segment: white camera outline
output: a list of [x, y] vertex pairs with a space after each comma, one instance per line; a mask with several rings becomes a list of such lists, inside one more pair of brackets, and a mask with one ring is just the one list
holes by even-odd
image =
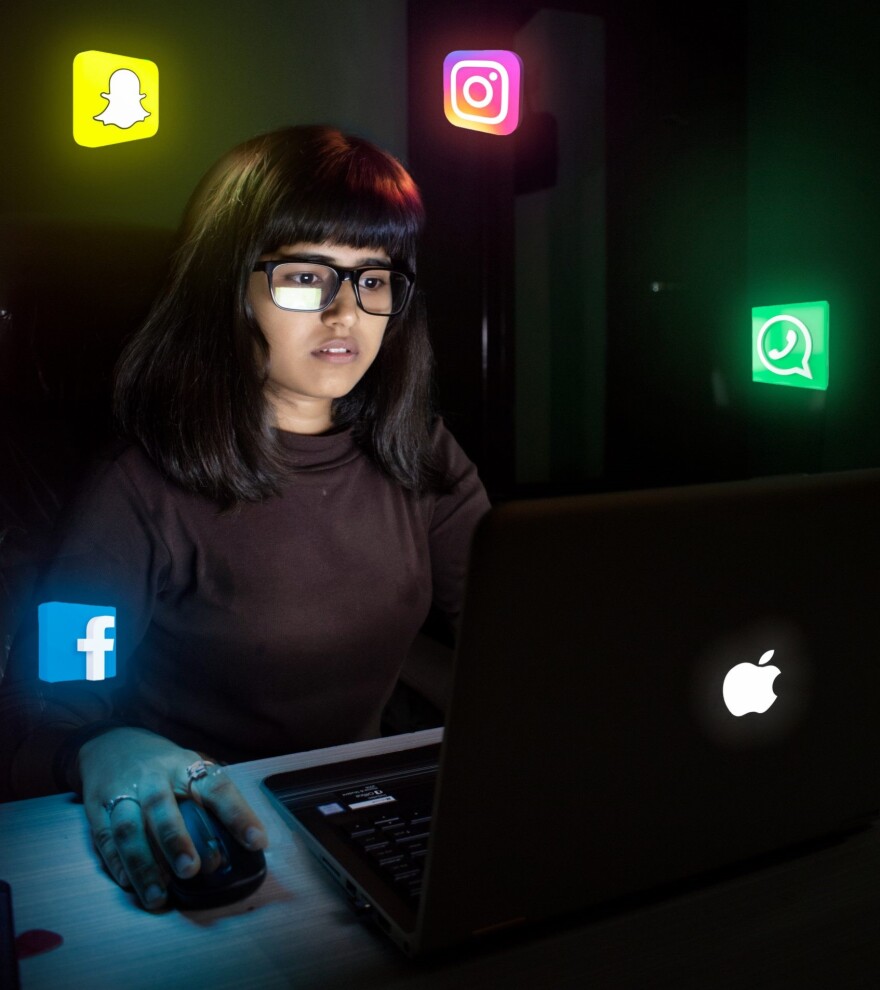
[[[460, 119], [491, 125], [497, 124], [505, 120], [508, 114], [510, 93], [510, 78], [507, 68], [496, 60], [464, 59], [455, 63], [450, 72], [451, 103], [453, 111]], [[458, 101], [457, 75], [460, 68], [478, 67], [498, 70], [501, 89], [501, 111], [496, 117], [488, 117], [477, 114], [469, 114], [460, 109]], [[491, 84], [487, 78], [486, 85], [491, 88]]]

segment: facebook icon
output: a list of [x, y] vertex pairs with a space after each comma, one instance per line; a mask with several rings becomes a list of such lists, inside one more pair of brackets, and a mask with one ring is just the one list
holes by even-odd
[[39, 645], [39, 678], [47, 682], [78, 680], [99, 681], [116, 675], [116, 639], [107, 633], [115, 629], [116, 613], [115, 607], [53, 602], [38, 605]]

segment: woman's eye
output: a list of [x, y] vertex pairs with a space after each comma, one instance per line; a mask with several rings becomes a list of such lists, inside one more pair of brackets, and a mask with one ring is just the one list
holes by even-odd
[[387, 284], [385, 280], [378, 276], [365, 276], [360, 281], [360, 288], [362, 289], [375, 291], [382, 288]]
[[285, 282], [296, 285], [307, 286], [311, 286], [319, 284], [321, 280], [319, 275], [314, 272], [306, 272], [286, 271], [283, 277]]

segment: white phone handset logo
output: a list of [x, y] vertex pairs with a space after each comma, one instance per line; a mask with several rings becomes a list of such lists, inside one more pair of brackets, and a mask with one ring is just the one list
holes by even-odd
[[768, 357], [775, 361], [781, 360], [789, 354], [793, 349], [797, 342], [797, 334], [793, 329], [788, 329], [786, 336], [786, 342], [784, 347], [779, 349], [772, 348], [767, 351]]
[[[774, 374], [782, 376], [799, 375], [809, 379], [813, 378], [809, 363], [813, 348], [812, 336], [807, 326], [796, 317], [789, 315], [777, 315], [767, 320], [760, 329], [757, 341], [758, 356], [764, 367]], [[780, 322], [785, 322], [794, 325], [787, 330], [785, 344], [780, 348], [770, 348], [765, 351], [765, 340], [768, 329], [773, 325]], [[803, 351], [799, 362], [790, 367], [780, 367], [775, 363], [783, 360], [790, 355], [798, 343], [799, 331], [803, 338]]]

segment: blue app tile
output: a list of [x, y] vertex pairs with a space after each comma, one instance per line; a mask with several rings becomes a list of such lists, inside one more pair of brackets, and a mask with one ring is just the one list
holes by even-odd
[[56, 602], [48, 602], [38, 605], [39, 649], [39, 676], [42, 681], [51, 682], [78, 680], [97, 681], [116, 676], [116, 607]]

